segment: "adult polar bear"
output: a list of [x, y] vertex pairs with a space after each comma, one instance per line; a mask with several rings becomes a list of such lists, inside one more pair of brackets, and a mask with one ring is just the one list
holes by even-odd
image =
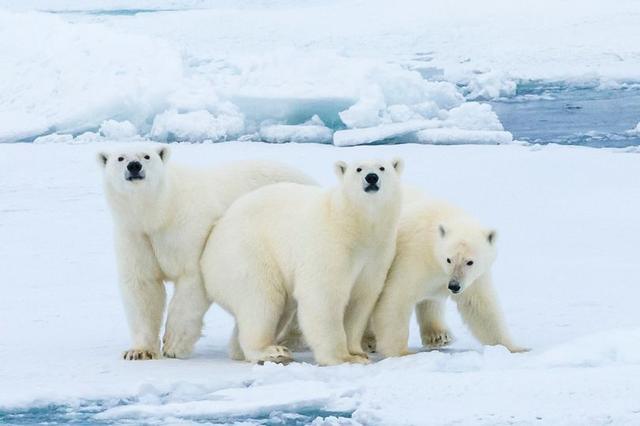
[[495, 231], [486, 229], [461, 210], [445, 202], [425, 199], [418, 191], [409, 189], [405, 198], [409, 200], [404, 207], [398, 230], [397, 251], [383, 291], [372, 316], [372, 323], [376, 341], [376, 349], [384, 356], [399, 356], [408, 354], [409, 321], [414, 307], [418, 304], [416, 310], [423, 343], [427, 346], [440, 346], [448, 344], [452, 337], [443, 319], [445, 299], [450, 296], [455, 301], [463, 319], [479, 342], [488, 345], [503, 345], [513, 353], [527, 350], [513, 343], [506, 328], [491, 281], [490, 271], [496, 255], [495, 243], [496, 237]]
[[237, 198], [264, 185], [281, 182], [314, 183], [311, 179], [296, 170], [277, 163], [257, 162], [241, 162], [213, 169], [200, 170], [168, 164], [169, 150], [168, 145], [148, 144], [119, 148], [111, 152], [98, 153], [98, 161], [103, 168], [105, 194], [115, 222], [116, 253], [121, 291], [133, 343], [132, 348], [124, 352], [124, 358], [130, 360], [158, 358], [160, 354], [160, 333], [166, 297], [163, 281], [172, 281], [175, 285], [175, 293], [170, 303], [163, 341], [163, 354], [168, 357], [187, 357], [201, 333], [203, 316], [209, 306], [204, 290], [199, 265], [201, 254], [211, 230], [215, 223]]
[[318, 187], [290, 184], [278, 184], [260, 189], [239, 199], [227, 212], [213, 230], [202, 257], [201, 264], [207, 292], [212, 302], [218, 303], [235, 317], [236, 327], [231, 344], [231, 357], [256, 362], [289, 362], [292, 356], [286, 347], [276, 345], [276, 337], [296, 309], [301, 328], [319, 364], [330, 365], [346, 362], [367, 363], [368, 359], [361, 346], [362, 337], [394, 256], [398, 217], [401, 209], [401, 190], [399, 178], [403, 162], [396, 160], [391, 162], [369, 161], [349, 165], [339, 161], [335, 168], [341, 184], [329, 191]]

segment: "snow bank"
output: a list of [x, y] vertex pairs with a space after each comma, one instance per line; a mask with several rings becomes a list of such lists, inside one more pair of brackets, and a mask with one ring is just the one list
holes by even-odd
[[627, 131], [627, 134], [634, 135], [636, 135], [640, 136], [640, 122], [638, 122], [638, 124], [632, 129]]
[[420, 131], [415, 134], [415, 141], [420, 143], [449, 145], [460, 144], [505, 144], [513, 141], [513, 135], [509, 132], [503, 131], [481, 130], [451, 129], [452, 128], [440, 128], [436, 129], [429, 129]]
[[[193, 46], [171, 38], [154, 36], [152, 30], [139, 35], [117, 27], [123, 22], [112, 15], [93, 20], [45, 13], [0, 11], [0, 51], [6, 59], [0, 71], [0, 121], [8, 124], [0, 127], [0, 143], [37, 139], [38, 143], [57, 142], [85, 143], [91, 141], [147, 138], [160, 141], [222, 141], [236, 138], [253, 139], [256, 133], [261, 141], [331, 143], [334, 130], [342, 129], [369, 129], [363, 143], [382, 141], [395, 128], [403, 128], [421, 120], [441, 119], [444, 126], [453, 128], [473, 118], [454, 116], [456, 109], [466, 105], [465, 98], [455, 83], [428, 80], [420, 73], [402, 64], [325, 48], [302, 50], [277, 46], [266, 51], [246, 53], [231, 52], [219, 59], [206, 52], [192, 52]], [[347, 133], [337, 136], [340, 145], [353, 145], [362, 137]], [[171, 13], [151, 18], [150, 24], [171, 17]], [[490, 89], [474, 89], [480, 99]], [[305, 122], [316, 115], [322, 124]], [[200, 15], [184, 15], [198, 23]], [[464, 114], [474, 116], [478, 111], [467, 109]], [[498, 84], [492, 81], [481, 87]]]
[[261, 140], [266, 142], [279, 143], [289, 142], [300, 143], [331, 143], [333, 134], [333, 130], [325, 126], [319, 116], [315, 115], [309, 120], [301, 125], [286, 125], [282, 124], [270, 125], [265, 125], [261, 126], [259, 134]]
[[[222, 389], [206, 394], [205, 398], [186, 402], [177, 400], [152, 401], [150, 398], [144, 403], [115, 407], [97, 415], [96, 420], [139, 419], [177, 417], [202, 418], [210, 417], [255, 416], [278, 410], [294, 411], [300, 408], [312, 406], [323, 406], [333, 398], [339, 397], [343, 391], [322, 381], [304, 380], [295, 380], [282, 383], [273, 383], [247, 387]], [[291, 392], [292, 388], [296, 390], [294, 397]]]
[[[265, 416], [272, 412], [292, 413], [309, 411], [346, 413], [357, 424], [422, 424], [427, 413], [423, 404], [416, 404], [414, 395], [444, 401], [455, 393], [449, 386], [468, 386], [472, 382], [486, 391], [484, 402], [493, 407], [505, 397], [501, 392], [512, 387], [509, 383], [527, 381], [527, 386], [521, 386], [517, 392], [524, 402], [547, 388], [549, 370], [562, 374], [558, 369], [565, 368], [582, 369], [586, 367], [602, 369], [640, 365], [638, 346], [640, 339], [640, 328], [614, 330], [607, 333], [598, 333], [573, 340], [539, 353], [512, 355], [504, 347], [485, 347], [482, 352], [469, 351], [455, 352], [437, 351], [425, 352], [406, 357], [385, 359], [367, 367], [345, 365], [326, 368], [297, 363], [284, 366], [273, 364], [252, 368], [253, 379], [248, 385], [210, 391], [205, 388], [181, 386], [168, 394], [147, 389], [140, 401], [107, 409], [96, 416], [96, 420], [165, 421], [171, 418], [207, 419], [227, 419]], [[445, 402], [456, 407], [437, 411], [442, 414], [428, 413], [435, 418], [440, 418], [439, 423], [457, 416], [469, 418], [478, 407], [460, 406], [460, 401]], [[578, 383], [590, 390], [576, 394], [579, 399], [589, 398], [589, 392], [603, 383], [592, 382], [589, 372], [582, 370], [563, 374], [571, 378], [577, 373], [577, 382], [563, 384], [571, 389]], [[553, 409], [542, 409], [546, 417], [559, 415]], [[510, 410], [504, 407], [494, 409], [502, 416]], [[558, 390], [557, 385], [552, 389], [546, 389], [553, 394]], [[488, 383], [493, 389], [486, 389]]]
[[0, 69], [0, 136], [0, 142], [8, 142], [35, 137], [44, 133], [77, 133], [97, 127], [106, 119], [126, 119], [137, 125], [142, 125], [145, 119], [156, 112], [183, 77], [180, 53], [164, 41], [144, 36], [119, 32], [100, 24], [68, 23], [58, 16], [36, 13], [12, 13], [0, 10], [0, 53], [3, 63]]
[[417, 110], [405, 105], [404, 109], [409, 113], [402, 116], [409, 121], [387, 124], [381, 124], [374, 127], [343, 130], [334, 133], [334, 145], [339, 146], [351, 146], [401, 138], [405, 141], [436, 144], [502, 144], [512, 142], [513, 138], [511, 133], [504, 131], [502, 125], [490, 105], [473, 102], [466, 102], [449, 110], [443, 109], [434, 114], [438, 118], [426, 119]]
[[151, 138], [162, 141], [187, 141], [196, 142], [205, 140], [218, 141], [223, 141], [233, 137], [239, 136], [244, 130], [244, 118], [241, 113], [235, 111], [214, 115], [206, 110], [202, 110], [180, 113], [177, 110], [173, 109], [163, 112], [155, 117], [150, 133]]
[[101, 125], [99, 130], [99, 134], [106, 138], [115, 140], [122, 139], [127, 139], [136, 137], [138, 134], [136, 127], [131, 122], [127, 121], [105, 120]]
[[424, 129], [431, 127], [437, 127], [438, 123], [431, 120], [413, 120], [402, 123], [383, 124], [375, 127], [356, 129], [337, 131], [334, 135], [334, 144], [337, 146], [349, 146], [366, 144], [378, 141], [382, 141], [399, 137]]

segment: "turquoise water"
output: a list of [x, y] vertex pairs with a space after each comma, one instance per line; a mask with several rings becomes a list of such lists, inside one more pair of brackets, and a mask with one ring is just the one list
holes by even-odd
[[[78, 406], [60, 405], [50, 405], [10, 410], [0, 410], [0, 424], [7, 425], [126, 425], [157, 425], [166, 423], [164, 418], [138, 418], [110, 420], [100, 420], [95, 418], [96, 415], [110, 408], [120, 405], [126, 405], [132, 403], [131, 399], [118, 401], [89, 401]], [[352, 413], [327, 411], [312, 407], [308, 407], [289, 412], [285, 411], [275, 411], [261, 414], [240, 416], [203, 417], [177, 416], [171, 418], [172, 423], [178, 420], [186, 420], [198, 424], [232, 424], [238, 422], [244, 422], [249, 424], [271, 426], [279, 425], [284, 426], [296, 426], [308, 424], [318, 417], [324, 418], [331, 416], [344, 419], [349, 419]]]

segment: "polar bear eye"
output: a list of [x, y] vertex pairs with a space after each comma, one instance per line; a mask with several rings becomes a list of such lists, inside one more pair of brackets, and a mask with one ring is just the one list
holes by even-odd
[[356, 170], [359, 174], [362, 170], [362, 168], [357, 168]]
[[451, 262], [450, 258], [447, 258], [446, 260], [448, 264], [451, 264]]
[[466, 263], [468, 266], [471, 266], [475, 263], [471, 260]]
[[149, 155], [145, 155], [144, 158], [144, 159], [149, 160], [150, 158], [150, 156]]
[[383, 172], [384, 170], [385, 172], [385, 166], [384, 168], [383, 166], [378, 169]]
[[118, 161], [120, 162], [124, 161], [124, 157], [118, 157]]

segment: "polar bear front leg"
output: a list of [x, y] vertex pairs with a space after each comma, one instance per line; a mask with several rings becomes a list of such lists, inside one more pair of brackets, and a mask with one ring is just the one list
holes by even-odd
[[445, 305], [444, 300], [429, 299], [418, 303], [415, 310], [418, 324], [420, 329], [421, 339], [424, 346], [433, 348], [445, 346], [454, 340], [453, 336], [446, 325], [444, 319], [444, 315]]
[[160, 355], [160, 344], [159, 337], [165, 305], [166, 294], [160, 269], [157, 263], [151, 246], [143, 236], [123, 232], [116, 235], [116, 249], [120, 279], [119, 283], [126, 316], [132, 340], [132, 347], [123, 353], [123, 358], [127, 360], [140, 360], [157, 359]]
[[334, 280], [325, 271], [323, 275], [316, 276], [315, 280], [299, 279], [297, 283], [296, 296], [298, 304], [298, 317], [300, 326], [318, 364], [323, 365], [334, 365], [348, 362], [365, 364], [369, 362], [367, 357], [352, 354], [348, 351], [347, 340], [344, 323], [345, 310], [348, 302], [349, 294], [349, 287], [344, 278], [337, 275]]
[[199, 271], [195, 267], [192, 271], [179, 278], [175, 284], [175, 291], [170, 303], [165, 332], [163, 339], [163, 356], [171, 358], [185, 358], [190, 355], [195, 344], [201, 335], [203, 324], [203, 318], [210, 305], [206, 295], [203, 282]]
[[462, 294], [453, 297], [457, 304], [458, 309], [464, 321], [468, 326], [473, 335], [484, 345], [500, 345], [504, 346], [511, 352], [527, 352], [529, 349], [517, 346], [512, 341], [506, 328], [502, 313], [497, 301], [497, 297], [493, 288], [489, 274], [485, 274], [479, 278], [466, 290]]

